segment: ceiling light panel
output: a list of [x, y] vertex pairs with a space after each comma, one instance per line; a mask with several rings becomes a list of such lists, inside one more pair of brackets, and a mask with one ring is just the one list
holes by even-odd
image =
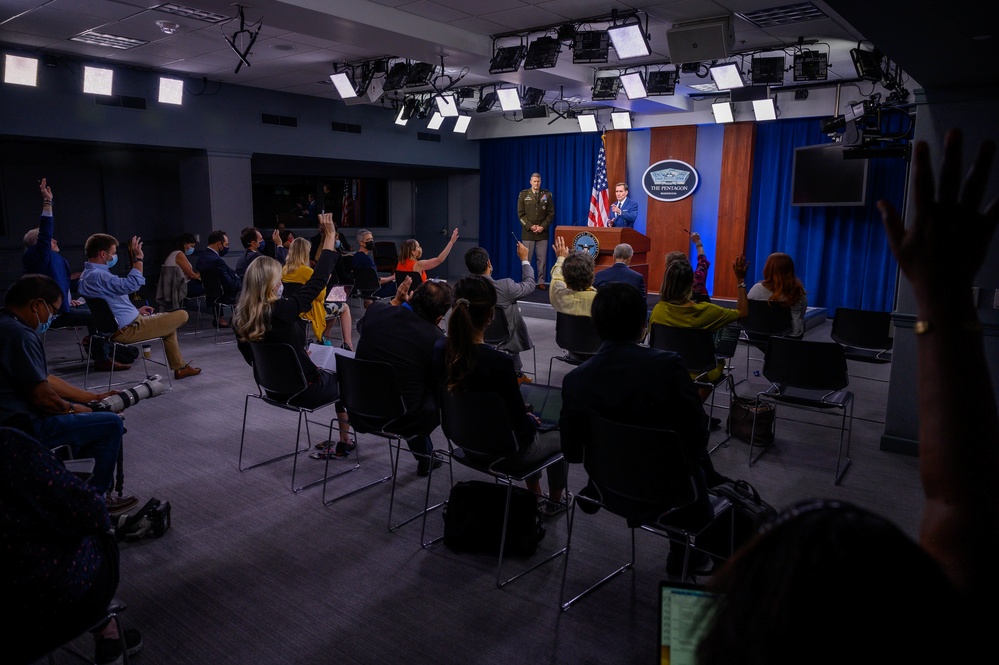
[[626, 93], [627, 97], [631, 100], [645, 98], [648, 94], [643, 78], [639, 71], [620, 75], [620, 82]]
[[108, 69], [84, 66], [84, 92], [89, 94], [108, 95], [112, 95], [113, 75], [113, 70]]
[[159, 102], [168, 104], [181, 105], [183, 101], [183, 93], [184, 85], [182, 80], [162, 77], [159, 80], [159, 94], [158, 98]]
[[626, 25], [611, 27], [607, 31], [614, 46], [618, 59], [629, 59], [649, 56], [651, 52], [649, 44], [639, 24], [633, 23]]
[[500, 103], [501, 107], [504, 112], [515, 111], [521, 110], [522, 106], [518, 92], [516, 88], [505, 88], [496, 90]]
[[597, 120], [595, 114], [579, 114], [577, 118], [581, 131], [586, 132], [594, 132], [598, 131]]
[[127, 50], [150, 43], [145, 40], [135, 39], [122, 36], [95, 32], [96, 31], [87, 31], [70, 38], [71, 41], [112, 48], [120, 50]]
[[35, 87], [37, 84], [37, 78], [38, 60], [34, 58], [28, 58], [7, 54], [5, 55], [4, 78], [5, 83]]
[[471, 120], [470, 116], [460, 116], [456, 119], [456, 123], [453, 130], [456, 133], [462, 134], [466, 133], [469, 126]]

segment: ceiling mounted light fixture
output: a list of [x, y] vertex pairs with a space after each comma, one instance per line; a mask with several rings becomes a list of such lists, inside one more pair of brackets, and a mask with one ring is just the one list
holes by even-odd
[[675, 70], [671, 71], [665, 70], [649, 71], [646, 87], [647, 93], [650, 96], [673, 95], [678, 78], [678, 72]]
[[85, 93], [110, 96], [112, 92], [113, 79], [114, 71], [109, 69], [86, 66], [84, 68], [84, 83], [83, 90]]
[[730, 123], [734, 121], [734, 113], [732, 103], [726, 101], [712, 104], [712, 111], [715, 118], [715, 122], [719, 124]]
[[405, 82], [405, 87], [409, 88], [416, 87], [421, 87], [429, 85], [434, 76], [436, 69], [436, 65], [422, 62], [416, 62], [411, 65], [407, 74]]
[[538, 106], [543, 104], [543, 99], [546, 93], [544, 89], [530, 87], [526, 88], [522, 97], [521, 102], [523, 107], [531, 107]]
[[388, 70], [383, 88], [384, 91], [391, 91], [403, 88], [405, 85], [409, 70], [409, 64], [406, 62], [397, 62]]
[[496, 48], [494, 54], [490, 62], [489, 73], [493, 74], [510, 73], [518, 71], [525, 57], [526, 49], [522, 44], [520, 45]]
[[502, 110], [506, 112], [518, 111], [522, 109], [520, 97], [517, 88], [501, 88], [496, 91]]
[[709, 67], [709, 72], [718, 90], [729, 90], [735, 88], [739, 88], [745, 85], [738, 67], [735, 63], [722, 63], [722, 64]]
[[401, 106], [395, 122], [398, 125], [405, 126], [416, 111], [419, 105], [418, 99], [413, 98], [409, 98]]
[[753, 101], [754, 114], [757, 121], [776, 120], [777, 117], [775, 100], [769, 97], [765, 99]]
[[458, 117], [459, 115], [458, 105], [454, 95], [448, 94], [442, 94], [435, 97], [438, 113], [443, 117]]
[[175, 22], [163, 20], [159, 20], [155, 22], [155, 23], [163, 34], [172, 35], [179, 29], [180, 25]]
[[793, 79], [796, 82], [815, 81], [827, 80], [827, 70], [828, 66], [826, 53], [807, 51], [795, 54], [793, 61]]
[[470, 116], [462, 115], [457, 118], [452, 132], [462, 134], [466, 133], [470, 123]]
[[612, 111], [611, 116], [614, 129], [619, 130], [628, 130], [632, 129], [631, 113], [628, 111]]
[[581, 131], [586, 132], [594, 132], [598, 131], [597, 119], [595, 114], [577, 114], [577, 119]]
[[38, 60], [34, 58], [21, 57], [10, 54], [5, 54], [4, 81], [5, 83], [35, 87], [37, 86], [37, 80]]
[[573, 62], [578, 64], [597, 63], [607, 63], [609, 58], [609, 52], [610, 38], [607, 31], [586, 31], [575, 33], [572, 46]]
[[159, 86], [158, 101], [161, 103], [177, 105], [182, 105], [184, 85], [182, 80], [162, 77], [159, 78]]
[[494, 107], [498, 100], [498, 96], [495, 91], [491, 91], [481, 95], [475, 109], [477, 113], [482, 113], [490, 111]]
[[642, 75], [639, 71], [623, 74], [619, 77], [621, 85], [624, 89], [628, 98], [631, 100], [645, 98], [649, 95]]
[[357, 96], [354, 81], [350, 73], [346, 71], [330, 74], [330, 79], [342, 99], [352, 98]]
[[768, 84], [774, 84], [778, 85], [783, 84], [785, 71], [785, 59], [782, 55], [777, 57], [754, 57], [751, 62], [751, 81], [753, 85]]
[[528, 47], [526, 57], [523, 65], [525, 70], [545, 69], [555, 67], [557, 63], [559, 53], [561, 49], [561, 43], [556, 39], [545, 35], [534, 40]]
[[440, 113], [434, 112], [428, 124], [428, 129], [434, 130], [438, 130], [441, 126], [443, 124], [444, 118]]
[[619, 76], [604, 76], [596, 78], [593, 85], [591, 99], [594, 101], [605, 101], [616, 100], [620, 91], [621, 83]]
[[871, 51], [863, 50], [859, 48], [850, 49], [850, 54], [853, 61], [858, 78], [871, 81], [878, 82], [884, 78], [884, 72], [882, 68], [881, 63], [883, 56], [881, 52], [877, 50]]
[[630, 23], [623, 25], [610, 27], [607, 31], [618, 58], [622, 60], [643, 57], [648, 57], [652, 52], [647, 38], [639, 23]]

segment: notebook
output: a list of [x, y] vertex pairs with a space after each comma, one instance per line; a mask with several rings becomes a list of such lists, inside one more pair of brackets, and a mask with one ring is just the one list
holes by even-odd
[[328, 292], [325, 301], [332, 303], [338, 303], [347, 302], [350, 293], [352, 289], [352, 285], [333, 285], [328, 287]]
[[537, 431], [544, 432], [557, 430], [562, 406], [561, 388], [533, 384], [520, 384], [521, 392], [526, 404], [531, 405], [531, 410], [541, 421]]
[[660, 581], [660, 639], [658, 647], [658, 662], [662, 665], [696, 665], [696, 650], [701, 638], [706, 630], [714, 602], [714, 595], [707, 591], [703, 585], [668, 581]]

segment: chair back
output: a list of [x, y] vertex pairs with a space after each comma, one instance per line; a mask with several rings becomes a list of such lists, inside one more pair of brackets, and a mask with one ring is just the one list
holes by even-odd
[[351, 425], [360, 433], [375, 433], [385, 431], [390, 431], [392, 423], [406, 414], [406, 408], [395, 369], [386, 362], [364, 360], [336, 354], [336, 370], [341, 402], [350, 416]]
[[883, 312], [837, 307], [833, 322], [831, 334], [832, 339], [842, 345], [867, 349], [887, 350], [892, 348], [893, 339], [890, 335], [891, 327], [891, 316], [889, 312]]
[[360, 294], [365, 295], [370, 295], [377, 291], [380, 287], [379, 277], [376, 271], [368, 266], [359, 266], [354, 269], [353, 276], [355, 291]]
[[282, 281], [283, 289], [283, 297], [293, 297], [305, 284], [292, 282]]
[[120, 327], [107, 301], [101, 298], [88, 296], [85, 301], [94, 318], [94, 323], [98, 333], [105, 335], [109, 335], [118, 331]]
[[410, 289], [412, 290], [421, 284], [423, 280], [420, 272], [405, 271], [395, 270], [395, 278], [396, 284], [401, 284], [407, 276], [411, 278], [411, 284]]
[[849, 384], [848, 370], [844, 350], [840, 345], [834, 342], [819, 342], [780, 337], [775, 337], [770, 340], [765, 356], [762, 373], [767, 380], [775, 384], [808, 390], [836, 391], [846, 388]]
[[593, 325], [592, 318], [588, 316], [571, 315], [558, 312], [556, 318], [556, 343], [559, 348], [580, 355], [593, 355], [597, 353], [602, 342]]
[[713, 369], [717, 366], [717, 360], [715, 355], [714, 336], [711, 331], [705, 329], [673, 327], [653, 322], [650, 332], [650, 347], [674, 352], [678, 354], [683, 365], [690, 372], [704, 372]]
[[218, 275], [211, 271], [207, 271], [201, 274], [202, 284], [203, 282], [206, 301], [209, 304], [213, 304], [218, 300], [224, 296], [224, 288]]
[[484, 458], [498, 458], [511, 456], [517, 453], [517, 440], [503, 400], [496, 393], [464, 391], [453, 393], [442, 387], [440, 399], [443, 432], [453, 446], [459, 447], [462, 451]]
[[250, 342], [249, 344], [253, 358], [253, 365], [254, 377], [257, 385], [269, 394], [294, 396], [306, 389], [308, 384], [298, 357], [291, 345], [283, 343]]
[[694, 503], [707, 492], [702, 473], [690, 460], [677, 434], [671, 430], [646, 428], [627, 423], [612, 421], [596, 413], [590, 413], [591, 437], [584, 455], [584, 467], [591, 481], [600, 490], [605, 506], [612, 512], [630, 518], [659, 515]]
[[373, 257], [377, 270], [384, 272], [393, 271], [398, 263], [398, 253], [395, 243], [391, 241], [376, 241], [373, 253]]
[[492, 320], [486, 328], [484, 332], [484, 343], [495, 346], [506, 342], [511, 338], [512, 334], [508, 326], [508, 322], [504, 312], [499, 306], [495, 306], [493, 312], [493, 316]]
[[751, 336], [767, 337], [790, 334], [792, 328], [792, 315], [789, 307], [767, 301], [748, 300], [748, 315], [739, 321], [742, 328]]

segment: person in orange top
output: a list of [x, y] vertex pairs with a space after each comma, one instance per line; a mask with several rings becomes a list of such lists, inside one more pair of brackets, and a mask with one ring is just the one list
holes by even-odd
[[422, 259], [423, 249], [419, 242], [414, 239], [409, 239], [403, 242], [400, 251], [396, 272], [414, 272], [419, 273], [423, 282], [427, 281], [426, 270], [439, 266], [447, 257], [458, 238], [458, 230], [455, 228], [446, 246], [437, 257], [429, 259]]

